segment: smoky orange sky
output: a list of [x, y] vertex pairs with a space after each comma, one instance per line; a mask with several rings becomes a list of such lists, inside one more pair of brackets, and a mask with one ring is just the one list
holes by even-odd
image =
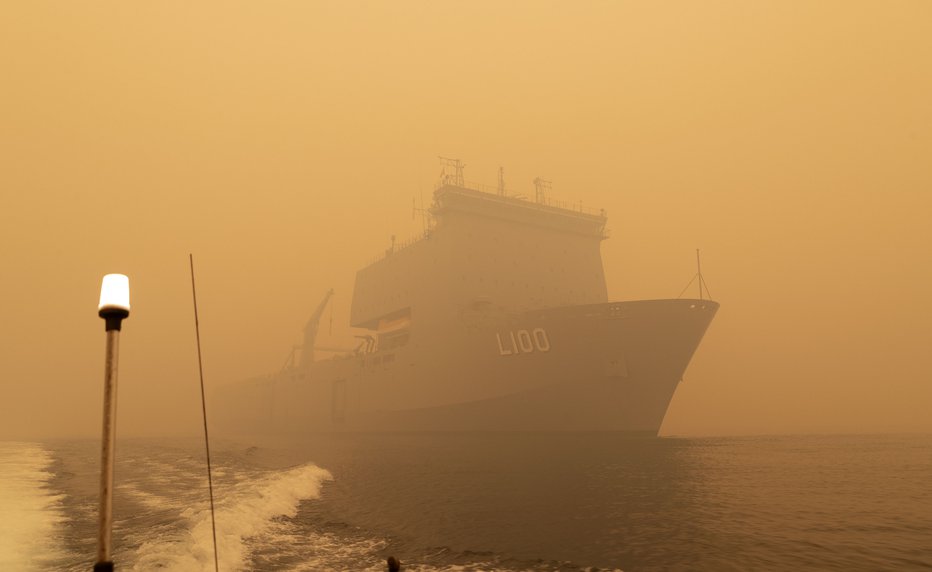
[[534, 176], [552, 180], [554, 197], [607, 209], [611, 236], [601, 247], [611, 300], [676, 297], [695, 273], [695, 248], [701, 248], [704, 277], [721, 308], [678, 389], [660, 433], [666, 435], [932, 430], [932, 224], [932, 2], [750, 1], [696, 2], [311, 2], [6, 2], [0, 5], [0, 297], [3, 315], [0, 330], [1, 438], [98, 435], [100, 428], [105, 334], [96, 310], [101, 275], [117, 271], [130, 275], [133, 310], [121, 337], [118, 433], [124, 435], [195, 434], [201, 427], [188, 252], [195, 254], [207, 388], [280, 369], [327, 287], [337, 292], [321, 324], [321, 344], [345, 342], [354, 273], [391, 243], [412, 236], [423, 224], [412, 216], [412, 198], [428, 200], [439, 173], [438, 154], [464, 160], [467, 180], [494, 184], [503, 165], [508, 192], [530, 195]]

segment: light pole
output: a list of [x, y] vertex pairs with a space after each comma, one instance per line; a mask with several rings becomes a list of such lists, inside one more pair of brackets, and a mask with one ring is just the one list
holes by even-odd
[[101, 472], [97, 560], [94, 566], [94, 572], [113, 572], [113, 563], [111, 559], [112, 505], [113, 481], [114, 451], [116, 428], [116, 401], [119, 336], [122, 320], [128, 317], [130, 308], [128, 276], [120, 274], [108, 274], [103, 277], [99, 305], [99, 316], [104, 319], [107, 338], [106, 345], [102, 445], [101, 452]]

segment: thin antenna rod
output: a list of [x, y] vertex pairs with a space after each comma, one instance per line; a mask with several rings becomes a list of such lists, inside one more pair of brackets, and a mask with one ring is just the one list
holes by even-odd
[[215, 519], [215, 514], [210, 456], [205, 394], [200, 341], [194, 270], [193, 259], [193, 254], [189, 254], [195, 322], [200, 383], [202, 403], [202, 414], [204, 426], [205, 442], [209, 490], [211, 522], [212, 526], [213, 544], [215, 567], [215, 571], [219, 572], [218, 554], [217, 547]]
[[696, 249], [697, 267], [697, 275], [699, 279], [699, 299], [702, 300], [703, 298], [703, 282], [701, 273], [700, 254], [699, 249]]

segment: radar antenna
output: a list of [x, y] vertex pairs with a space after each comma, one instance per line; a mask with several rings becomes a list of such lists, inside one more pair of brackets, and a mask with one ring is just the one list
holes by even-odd
[[452, 185], [461, 187], [465, 186], [463, 172], [465, 165], [458, 159], [445, 158], [441, 156], [441, 173], [440, 177], [441, 185]]
[[535, 188], [535, 201], [540, 204], [544, 203], [548, 194], [552, 191], [552, 181], [544, 180], [538, 177], [533, 180]]

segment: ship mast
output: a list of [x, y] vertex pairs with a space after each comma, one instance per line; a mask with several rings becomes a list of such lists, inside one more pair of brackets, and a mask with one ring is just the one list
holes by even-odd
[[552, 190], [552, 182], [538, 177], [533, 180], [535, 188], [535, 202], [542, 204], [546, 202], [546, 197]]
[[677, 299], [681, 298], [686, 291], [691, 287], [692, 283], [698, 279], [699, 295], [699, 300], [704, 300], [707, 295], [711, 299], [711, 294], [707, 284], [702, 276], [701, 269], [700, 250], [696, 248], [696, 254], [697, 272], [689, 282], [683, 289], [677, 297]]
[[700, 250], [696, 248], [697, 272], [698, 279], [699, 285], [699, 299], [702, 300], [703, 298], [703, 281], [701, 271], [700, 254]]
[[448, 184], [460, 187], [465, 187], [465, 183], [463, 173], [465, 166], [459, 159], [446, 158], [441, 156], [441, 175], [440, 177], [442, 185]]

